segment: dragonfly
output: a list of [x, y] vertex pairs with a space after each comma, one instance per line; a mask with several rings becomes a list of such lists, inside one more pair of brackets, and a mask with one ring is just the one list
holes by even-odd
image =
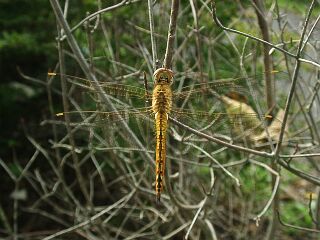
[[[98, 83], [102, 89], [108, 94], [118, 96], [135, 97], [142, 99], [146, 102], [151, 102], [151, 106], [139, 108], [122, 110], [110, 112], [96, 112], [102, 115], [104, 120], [114, 121], [132, 116], [138, 116], [153, 115], [153, 119], [155, 128], [155, 174], [155, 185], [156, 201], [159, 202], [164, 186], [165, 168], [166, 162], [167, 138], [169, 122], [169, 116], [186, 116], [193, 119], [199, 118], [200, 119], [209, 118], [207, 119], [223, 122], [228, 118], [234, 126], [236, 130], [240, 128], [249, 129], [254, 129], [261, 128], [261, 118], [273, 118], [267, 114], [260, 116], [253, 110], [249, 106], [249, 111], [246, 102], [246, 97], [241, 97], [235, 100], [231, 98], [235, 91], [240, 91], [243, 95], [235, 94], [238, 96], [245, 96], [245, 94], [249, 94], [248, 89], [241, 85], [249, 80], [252, 85], [253, 81], [251, 77], [246, 77], [224, 79], [212, 82], [196, 84], [190, 87], [183, 87], [180, 92], [173, 92], [171, 87], [174, 79], [174, 73], [171, 69], [159, 68], [153, 73], [153, 82], [154, 86], [151, 95], [148, 91], [145, 78], [145, 88], [138, 87], [121, 84], [112, 84], [104, 82]], [[192, 111], [188, 111], [173, 107], [173, 101], [179, 99], [183, 99], [195, 96], [202, 97], [209, 93], [212, 94], [218, 98], [227, 105], [230, 105], [226, 112]], [[93, 85], [97, 83], [78, 77], [74, 77], [71, 82], [86, 89], [91, 92], [95, 92]], [[228, 89], [229, 95], [220, 95], [222, 89]], [[78, 113], [78, 111], [72, 111], [56, 114], [58, 115]], [[49, 73], [52, 77], [58, 73]], [[273, 70], [273, 74], [278, 73]], [[96, 111], [87, 111], [91, 113]]]

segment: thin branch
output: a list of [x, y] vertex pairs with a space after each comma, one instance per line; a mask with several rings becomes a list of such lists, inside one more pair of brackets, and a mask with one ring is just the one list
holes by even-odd
[[[189, 228], [188, 229], [186, 234], [185, 235], [184, 239], [187, 240], [189, 237], [189, 235], [194, 225], [206, 203], [209, 196], [207, 194], [200, 204], [200, 206], [195, 215], [191, 223]], [[212, 192], [214, 187], [214, 182], [215, 184], [214, 179], [211, 186], [210, 192]]]
[[[271, 54], [269, 56], [270, 46], [266, 44], [263, 44], [264, 69], [265, 79], [266, 86], [265, 87], [267, 107], [270, 109], [274, 108], [275, 104], [275, 84], [274, 79], [271, 73], [273, 69], [272, 62]], [[255, 8], [258, 21], [263, 40], [267, 42], [270, 42], [269, 30], [267, 22], [264, 4], [264, 2], [260, 0], [251, 0], [255, 3], [256, 7]]]
[[165, 236], [162, 237], [162, 240], [165, 240], [172, 239], [172, 237], [176, 235], [176, 234], [180, 232], [187, 227], [190, 223], [190, 221], [187, 222], [183, 224], [179, 227], [171, 232]]
[[256, 222], [256, 224], [258, 227], [261, 216], [263, 216], [271, 205], [276, 195], [280, 181], [280, 176], [278, 172], [277, 172], [267, 165], [263, 163], [250, 159], [249, 161], [254, 164], [258, 165], [264, 168], [272, 174], [276, 176], [276, 178], [273, 189], [272, 193], [267, 203], [263, 209], [254, 219]]
[[15, 182], [17, 179], [17, 178], [7, 165], [3, 160], [4, 159], [0, 158], [0, 166], [2, 166], [2, 167], [7, 173], [11, 179]]
[[297, 158], [312, 157], [316, 157], [320, 156], [320, 153], [309, 153], [307, 154], [297, 154], [281, 155], [280, 153], [279, 157], [282, 158]]
[[166, 178], [165, 185], [167, 189], [168, 195], [169, 195], [172, 202], [178, 207], [182, 210], [189, 209], [196, 209], [200, 207], [201, 201], [199, 204], [195, 205], [191, 205], [180, 202], [175, 195], [175, 194], [172, 188], [170, 183], [170, 179], [169, 170], [171, 170], [171, 163], [170, 159], [167, 159], [165, 174], [165, 180]]
[[[70, 123], [70, 118], [68, 114], [64, 115], [68, 135], [68, 139], [70, 143], [71, 147], [71, 155], [74, 163], [74, 167], [76, 174], [78, 182], [79, 182], [80, 188], [88, 204], [90, 202], [88, 190], [87, 190], [85, 182], [79, 163], [79, 159], [77, 153], [75, 152], [76, 146], [74, 136], [72, 133]], [[57, 41], [58, 46], [59, 60], [59, 65], [61, 74], [60, 76], [62, 95], [62, 99], [64, 111], [67, 112], [69, 111], [69, 105], [67, 97], [68, 93], [68, 91], [65, 76], [65, 60], [62, 48], [62, 43], [59, 41]], [[61, 29], [58, 26], [58, 36], [60, 36]]]
[[154, 22], [153, 9], [153, 5], [152, 0], [148, 0], [148, 8], [149, 20], [150, 32], [150, 36], [152, 51], [152, 59], [153, 71], [155, 71], [157, 67], [157, 48], [155, 40], [154, 27]]
[[[121, 2], [117, 4], [100, 10], [94, 13], [93, 13], [86, 17], [77, 24], [71, 29], [70, 28], [71, 33], [72, 33], [82, 25], [86, 22], [89, 21], [90, 21], [101, 14], [115, 9], [122, 6], [126, 5], [130, 3], [134, 3], [140, 1], [140, 0], [131, 1], [129, 0], [122, 0]], [[62, 35], [60, 39], [60, 41], [62, 41], [67, 38], [67, 35]]]
[[203, 153], [219, 166], [219, 168], [221, 168], [225, 173], [226, 174], [233, 179], [238, 187], [240, 186], [240, 182], [238, 178], [236, 177], [222, 165], [214, 158], [207, 152], [203, 149], [200, 147], [196, 145], [191, 143], [186, 143], [189, 145], [195, 148]]
[[279, 221], [283, 226], [299, 230], [303, 231], [316, 233], [320, 233], [320, 230], [307, 228], [302, 227], [286, 223], [282, 220], [281, 221], [280, 214], [278, 211], [278, 219]]
[[286, 162], [282, 159], [278, 159], [278, 163], [287, 170], [294, 174], [295, 175], [300, 177], [301, 178], [318, 186], [320, 186], [320, 178], [318, 177], [312, 176], [291, 166], [290, 165], [290, 164]]
[[121, 208], [118, 206], [124, 206], [129, 200], [132, 197], [136, 190], [134, 190], [116, 202], [98, 213], [91, 217], [87, 220], [80, 223], [69, 228], [63, 230], [51, 235], [44, 238], [43, 240], [48, 240], [53, 239], [57, 237], [74, 231], [84, 227], [88, 225], [93, 223], [98, 219], [115, 208]]
[[262, 151], [258, 151], [253, 149], [247, 148], [237, 145], [232, 144], [221, 140], [215, 137], [211, 136], [208, 135], [190, 127], [182, 123], [177, 120], [170, 117], [169, 116], [170, 121], [179, 126], [187, 130], [200, 137], [204, 138], [208, 140], [235, 150], [238, 150], [243, 152], [250, 153], [260, 156], [269, 158], [273, 158], [274, 155], [271, 153], [264, 152]]
[[[107, 94], [105, 94], [103, 88], [102, 88], [94, 74], [91, 72], [87, 62], [86, 62], [84, 57], [75, 39], [72, 34], [69, 26], [64, 17], [59, 4], [57, 0], [50, 0], [53, 9], [57, 19], [61, 27], [64, 31], [66, 35], [70, 47], [75, 55], [78, 62], [80, 66], [87, 78], [93, 80], [96, 84], [92, 85], [97, 91], [101, 98], [110, 106], [113, 111], [117, 111], [117, 110], [111, 101]], [[120, 123], [137, 146], [142, 149], [145, 149], [144, 145], [140, 141], [137, 137], [129, 127], [122, 117], [119, 118], [121, 119]], [[142, 151], [142, 155], [152, 164], [154, 164], [153, 159], [148, 153]]]
[[298, 59], [300, 56], [302, 52], [304, 43], [303, 41], [307, 28], [311, 15], [313, 9], [315, 4], [315, 0], [313, 0], [308, 11], [304, 24], [301, 35], [300, 39], [301, 39], [299, 44], [298, 47], [296, 57], [297, 57], [296, 62], [293, 73], [291, 86], [290, 89], [287, 99], [284, 112], [284, 116], [282, 120], [282, 124], [280, 130], [278, 143], [275, 150], [275, 154], [276, 158], [279, 155], [286, 127], [287, 119], [288, 119], [289, 111], [294, 94], [299, 72], [301, 62]]
[[163, 66], [165, 68], [171, 69], [172, 67], [172, 63], [173, 51], [174, 47], [173, 47], [176, 34], [176, 30], [177, 20], [179, 8], [180, 0], [172, 0], [171, 10], [169, 27], [168, 34], [167, 43], [164, 61]]
[[267, 45], [280, 51], [292, 57], [296, 58], [296, 55], [293, 54], [279, 47], [278, 46], [264, 40], [251, 35], [240, 31], [236, 30], [223, 26], [219, 19], [217, 18], [216, 11], [216, 4], [214, 0], [211, 1], [212, 5], [212, 16], [215, 23], [221, 28], [226, 31], [232, 32], [249, 38]]

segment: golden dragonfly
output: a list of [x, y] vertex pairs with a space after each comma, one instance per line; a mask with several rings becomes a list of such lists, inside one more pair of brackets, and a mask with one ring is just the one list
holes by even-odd
[[[129, 116], [139, 116], [147, 114], [152, 114], [154, 118], [156, 147], [155, 152], [156, 173], [155, 184], [156, 200], [160, 202], [160, 197], [163, 190], [166, 159], [167, 132], [168, 126], [169, 116], [187, 116], [193, 118], [207, 118], [213, 120], [225, 121], [227, 119], [232, 122], [236, 130], [240, 128], [249, 129], [255, 129], [259, 128], [261, 133], [261, 118], [269, 118], [272, 116], [266, 115], [259, 117], [257, 113], [244, 102], [245, 98], [233, 100], [229, 95], [220, 96], [220, 89], [227, 89], [229, 92], [240, 91], [244, 94], [249, 93], [243, 85], [246, 82], [254, 83], [252, 78], [246, 77], [223, 79], [217, 81], [199, 84], [189, 87], [184, 87], [179, 93], [174, 93], [171, 88], [174, 78], [174, 74], [172, 70], [164, 68], [158, 68], [153, 75], [154, 85], [152, 94], [148, 93], [147, 89], [138, 87], [119, 84], [112, 84], [104, 82], [99, 83], [106, 93], [113, 95], [121, 95], [129, 97], [137, 97], [146, 101], [151, 100], [151, 106], [130, 110], [121, 110], [113, 112], [98, 112], [103, 115], [103, 119], [112, 120]], [[195, 111], [192, 112], [179, 109], [173, 107], [173, 99], [186, 98], [195, 95], [202, 96], [208, 93], [215, 95], [228, 106], [225, 113], [221, 112]], [[93, 86], [94, 82], [78, 77], [74, 77], [72, 83], [84, 87], [90, 91], [95, 91]], [[79, 111], [72, 111], [56, 114], [59, 115], [77, 113]], [[54, 73], [48, 73], [52, 76], [58, 74]], [[273, 71], [274, 75], [278, 72]]]

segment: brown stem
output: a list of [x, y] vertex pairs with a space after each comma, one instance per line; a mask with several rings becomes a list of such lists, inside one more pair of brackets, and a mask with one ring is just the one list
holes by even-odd
[[[74, 136], [73, 136], [70, 124], [70, 119], [68, 114], [64, 114], [66, 125], [66, 126], [69, 137], [69, 141], [71, 146], [71, 152], [77, 178], [78, 181], [82, 192], [85, 198], [88, 203], [90, 202], [89, 194], [85, 185], [85, 182], [83, 176], [81, 172], [78, 155], [75, 151], [76, 146]], [[64, 56], [62, 48], [62, 44], [58, 39], [58, 42], [59, 63], [61, 75], [60, 75], [62, 94], [63, 107], [65, 112], [69, 112], [69, 105], [67, 97], [68, 93], [66, 81], [64, 73], [65, 73], [65, 65]], [[58, 33], [60, 36], [61, 29], [62, 28], [58, 27]]]
[[[266, 44], [263, 44], [263, 53], [265, 81], [265, 89], [267, 106], [270, 111], [272, 116], [272, 110], [275, 105], [275, 83], [271, 73], [273, 69], [272, 64], [272, 59], [269, 54], [270, 46]], [[265, 8], [263, 1], [259, 0], [253, 0], [253, 5], [255, 6], [255, 10], [257, 17], [259, 27], [262, 35], [262, 39], [266, 41], [266, 42], [270, 42], [269, 30], [268, 27]], [[270, 231], [268, 233], [267, 239], [274, 239], [275, 234], [279, 223], [277, 217], [277, 212], [280, 205], [279, 192], [276, 192], [273, 199], [272, 209], [273, 211], [272, 219], [270, 227]], [[277, 172], [278, 172], [279, 168], [277, 163], [273, 160], [271, 164], [271, 168]], [[271, 185], [272, 189], [275, 184], [277, 179], [275, 175], [272, 175], [272, 180]]]
[[173, 46], [175, 38], [177, 21], [179, 7], [180, 1], [178, 0], [172, 0], [171, 10], [169, 27], [168, 34], [166, 50], [165, 57], [163, 65], [164, 69], [165, 68], [171, 69], [172, 65], [173, 50]]
[[292, 81], [287, 99], [285, 108], [285, 112], [279, 136], [279, 141], [276, 147], [275, 151], [275, 155], [276, 157], [279, 155], [283, 139], [283, 136], [285, 132], [285, 129], [288, 118], [289, 111], [293, 98], [300, 68], [301, 62], [299, 59], [302, 53], [304, 40], [303, 42], [303, 40], [305, 36], [308, 24], [309, 23], [312, 11], [314, 8], [315, 4], [315, 0], [313, 0], [308, 10], [308, 11], [303, 27], [300, 39], [300, 43], [299, 43], [295, 59], [296, 59], [295, 67], [294, 68], [292, 77]]
[[[272, 76], [272, 69], [273, 71], [272, 63], [272, 59], [270, 55], [269, 56], [270, 46], [266, 44], [263, 44], [264, 65], [265, 69], [264, 69], [266, 88], [266, 97], [268, 109], [272, 109], [275, 105], [275, 85], [274, 80]], [[270, 42], [269, 30], [266, 18], [265, 8], [262, 0], [254, 0], [253, 1], [255, 5], [255, 11], [257, 16], [258, 22], [262, 36], [262, 39], [266, 41], [266, 42]]]
[[[194, 21], [194, 25], [196, 33], [195, 37], [196, 45], [196, 52], [197, 62], [198, 68], [200, 72], [200, 82], [203, 83], [204, 83], [203, 70], [203, 61], [201, 51], [201, 40], [199, 28], [199, 14], [197, 5], [197, 1], [193, 0], [190, 0], [190, 5], [192, 10]], [[205, 87], [205, 86], [206, 85], [202, 86]]]

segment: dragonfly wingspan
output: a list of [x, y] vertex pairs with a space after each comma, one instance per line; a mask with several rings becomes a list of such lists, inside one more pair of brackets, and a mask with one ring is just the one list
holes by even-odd
[[[182, 87], [179, 92], [173, 93], [174, 102], [177, 107], [172, 108], [171, 116], [196, 127], [201, 127], [201, 123], [208, 124], [214, 122], [214, 125], [223, 130], [236, 129], [261, 129], [257, 126], [262, 126], [262, 121], [268, 117], [264, 115], [260, 116], [253, 111], [246, 111], [232, 110], [228, 106], [225, 94], [232, 92], [241, 93], [244, 97], [242, 101], [246, 101], [246, 96], [252, 96], [247, 85], [249, 84], [256, 91], [258, 85], [260, 84], [264, 74], [262, 73], [250, 77], [228, 78], [201, 84], [195, 84], [191, 86]], [[143, 119], [148, 119], [152, 115], [150, 107], [141, 107], [146, 106], [146, 102], [151, 102], [151, 94], [143, 88], [121, 84], [116, 84], [105, 82], [100, 82], [99, 85], [106, 93], [112, 96], [125, 98], [130, 101], [129, 106], [133, 102], [129, 99], [137, 99], [138, 101], [134, 102], [135, 106], [141, 106], [137, 108], [122, 109], [116, 112], [94, 111], [96, 115], [96, 123], [105, 121], [116, 122], [122, 119], [136, 118]], [[94, 85], [97, 83], [81, 78], [68, 76], [71, 83], [79, 87], [83, 88], [90, 93], [95, 94], [96, 92]], [[212, 95], [214, 99], [218, 99], [225, 106], [215, 111], [210, 111], [206, 109], [199, 111], [199, 104], [211, 108], [209, 98], [205, 99], [206, 105], [201, 102], [202, 97]], [[187, 101], [195, 97], [199, 97], [200, 101], [192, 103], [195, 110], [188, 109], [191, 106], [184, 106], [179, 99]], [[281, 79], [287, 77], [287, 73], [278, 72], [274, 72], [273, 76]], [[180, 109], [181, 106], [187, 109]], [[89, 111], [83, 111], [88, 113]]]

